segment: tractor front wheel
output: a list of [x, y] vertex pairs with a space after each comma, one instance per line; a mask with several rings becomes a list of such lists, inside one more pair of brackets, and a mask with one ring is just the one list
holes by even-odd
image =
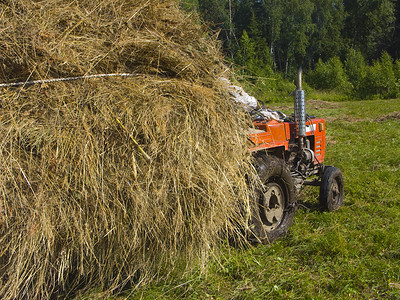
[[324, 171], [320, 187], [320, 203], [323, 207], [325, 209], [329, 211], [333, 211], [338, 210], [341, 206], [343, 202], [343, 195], [344, 191], [343, 178], [341, 171], [337, 168], [332, 166], [327, 166]]
[[286, 234], [294, 218], [296, 207], [296, 196], [294, 184], [289, 169], [283, 160], [270, 156], [260, 155], [256, 157], [258, 173], [262, 186], [256, 190], [253, 204], [252, 205], [252, 214], [250, 223], [251, 231], [251, 240], [260, 243], [267, 244]]

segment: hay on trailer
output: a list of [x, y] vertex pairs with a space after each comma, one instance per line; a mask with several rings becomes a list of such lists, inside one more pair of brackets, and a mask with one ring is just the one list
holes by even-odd
[[129, 78], [104, 78], [1, 89], [0, 118], [0, 292], [2, 299], [29, 298], [47, 298], [58, 291], [70, 291], [82, 287], [100, 287], [105, 291], [115, 291], [129, 283], [139, 284], [163, 274], [184, 259], [189, 266], [204, 261], [216, 241], [228, 233], [239, 234], [234, 225], [245, 223], [240, 207], [246, 206], [248, 195], [245, 175], [253, 172], [249, 162], [246, 131], [248, 125], [246, 117], [232, 102], [217, 78], [229, 75], [221, 60], [217, 43], [190, 17], [181, 12], [173, 0], [74, 1], [70, 0], [48, 1], [15, 0], [0, 2], [0, 82], [10, 82], [91, 74], [125, 72], [140, 74]]

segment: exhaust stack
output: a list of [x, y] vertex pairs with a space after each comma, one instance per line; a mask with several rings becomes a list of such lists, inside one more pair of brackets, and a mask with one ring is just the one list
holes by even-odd
[[296, 132], [301, 141], [303, 140], [302, 138], [306, 136], [306, 124], [305, 101], [305, 93], [302, 89], [302, 68], [301, 66], [298, 70], [297, 76], [296, 89], [294, 99], [294, 115], [296, 126], [297, 132]]

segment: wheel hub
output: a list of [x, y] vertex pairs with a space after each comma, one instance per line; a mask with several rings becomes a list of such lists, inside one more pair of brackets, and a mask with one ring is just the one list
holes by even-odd
[[283, 217], [284, 209], [284, 194], [279, 184], [275, 183], [268, 183], [262, 197], [260, 212], [261, 218], [263, 222], [264, 227], [267, 232], [269, 232], [277, 228], [277, 227], [281, 222]]
[[331, 189], [332, 199], [334, 203], [339, 203], [340, 193], [339, 185], [337, 181], [335, 179], [332, 183]]

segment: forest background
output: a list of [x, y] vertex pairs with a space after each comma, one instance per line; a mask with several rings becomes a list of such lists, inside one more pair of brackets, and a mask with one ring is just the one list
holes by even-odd
[[293, 79], [299, 66], [305, 71], [306, 89], [322, 98], [341, 100], [380, 98], [394, 98], [400, 96], [400, 0], [349, 0], [345, 1], [315, 0], [182, 0], [182, 6], [198, 15], [211, 26], [221, 41], [226, 58], [237, 68], [238, 80], [259, 99], [268, 102], [276, 100], [288, 95], [293, 89]]

